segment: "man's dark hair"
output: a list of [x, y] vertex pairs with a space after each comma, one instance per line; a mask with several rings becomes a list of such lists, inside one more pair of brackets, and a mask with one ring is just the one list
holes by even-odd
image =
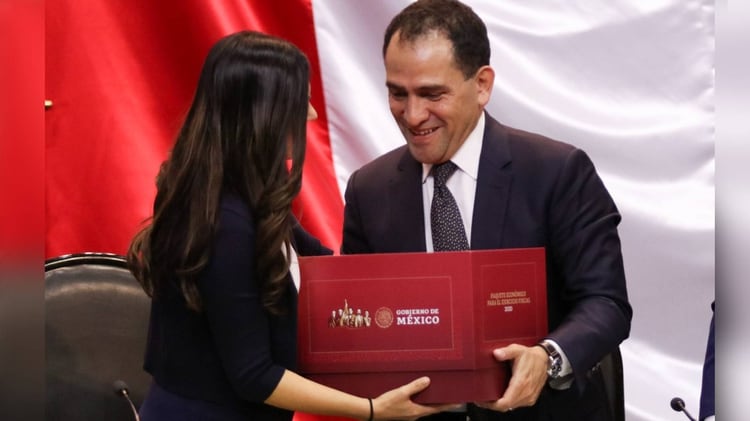
[[446, 36], [452, 43], [455, 63], [467, 79], [475, 74], [481, 66], [489, 65], [490, 55], [489, 41], [485, 24], [471, 8], [461, 2], [453, 0], [418, 0], [407, 7], [394, 17], [385, 31], [383, 50], [383, 57], [395, 32], [399, 32], [401, 41], [411, 42], [431, 32], [436, 31]]

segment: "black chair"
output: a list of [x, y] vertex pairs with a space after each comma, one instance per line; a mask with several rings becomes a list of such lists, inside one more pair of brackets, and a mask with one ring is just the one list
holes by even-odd
[[45, 262], [46, 416], [46, 420], [94, 420], [129, 421], [136, 418], [127, 400], [115, 393], [115, 382], [123, 380], [136, 407], [140, 405], [150, 383], [150, 377], [142, 368], [143, 356], [148, 326], [150, 300], [128, 270], [123, 256], [101, 253], [86, 253], [58, 257]]
[[616, 421], [625, 421], [624, 385], [622, 357], [619, 347], [604, 358], [599, 364], [599, 369], [601, 370], [604, 381], [605, 390], [608, 398], [611, 418]]

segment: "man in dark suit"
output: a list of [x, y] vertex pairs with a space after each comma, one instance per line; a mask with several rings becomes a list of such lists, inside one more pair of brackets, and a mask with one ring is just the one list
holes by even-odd
[[[504, 126], [483, 111], [492, 91], [494, 71], [489, 65], [489, 41], [484, 23], [470, 8], [454, 0], [418, 0], [396, 16], [386, 30], [383, 49], [390, 109], [408, 144], [380, 157], [353, 173], [347, 185], [342, 253], [382, 253], [444, 250], [432, 244], [435, 236], [430, 220], [435, 181], [431, 170], [450, 160], [457, 168], [444, 184], [455, 198], [470, 250], [544, 246], [546, 250], [549, 328], [549, 335], [537, 346], [528, 347], [516, 344], [495, 350], [495, 357], [512, 365], [512, 378], [504, 395], [498, 401], [466, 405], [470, 419], [577, 420], [611, 420], [597, 363], [628, 337], [632, 312], [628, 299], [617, 227], [621, 216], [587, 155], [576, 147], [541, 136]], [[443, 413], [439, 419], [466, 419], [466, 414]]]
[[703, 367], [701, 392], [700, 397], [699, 419], [702, 421], [713, 421], [715, 417], [715, 326], [714, 316], [715, 310], [715, 301], [711, 305], [712, 312]]

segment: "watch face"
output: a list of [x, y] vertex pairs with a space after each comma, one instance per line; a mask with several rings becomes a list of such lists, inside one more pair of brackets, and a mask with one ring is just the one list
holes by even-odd
[[547, 371], [548, 377], [553, 379], [558, 378], [560, 373], [562, 369], [562, 359], [560, 355], [554, 347], [550, 344], [544, 341], [542, 341], [537, 345], [542, 347], [548, 354], [549, 364]]
[[549, 359], [550, 363], [549, 368], [548, 367], [547, 373], [550, 378], [557, 378], [562, 368], [561, 358], [557, 357], [552, 357], [551, 355]]

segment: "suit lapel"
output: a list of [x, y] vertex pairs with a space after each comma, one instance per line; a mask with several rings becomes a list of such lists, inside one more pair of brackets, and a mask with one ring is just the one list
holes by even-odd
[[510, 169], [511, 157], [506, 133], [502, 125], [486, 114], [486, 123], [479, 165], [472, 228], [471, 249], [492, 249], [501, 247], [512, 180], [512, 175]]
[[422, 173], [422, 165], [412, 158], [408, 148], [404, 148], [402, 156], [398, 163], [398, 170], [389, 182], [390, 198], [392, 204], [389, 208], [389, 217], [394, 234], [388, 241], [393, 241], [391, 247], [393, 251], [425, 251], [424, 213], [423, 209], [421, 177]]

